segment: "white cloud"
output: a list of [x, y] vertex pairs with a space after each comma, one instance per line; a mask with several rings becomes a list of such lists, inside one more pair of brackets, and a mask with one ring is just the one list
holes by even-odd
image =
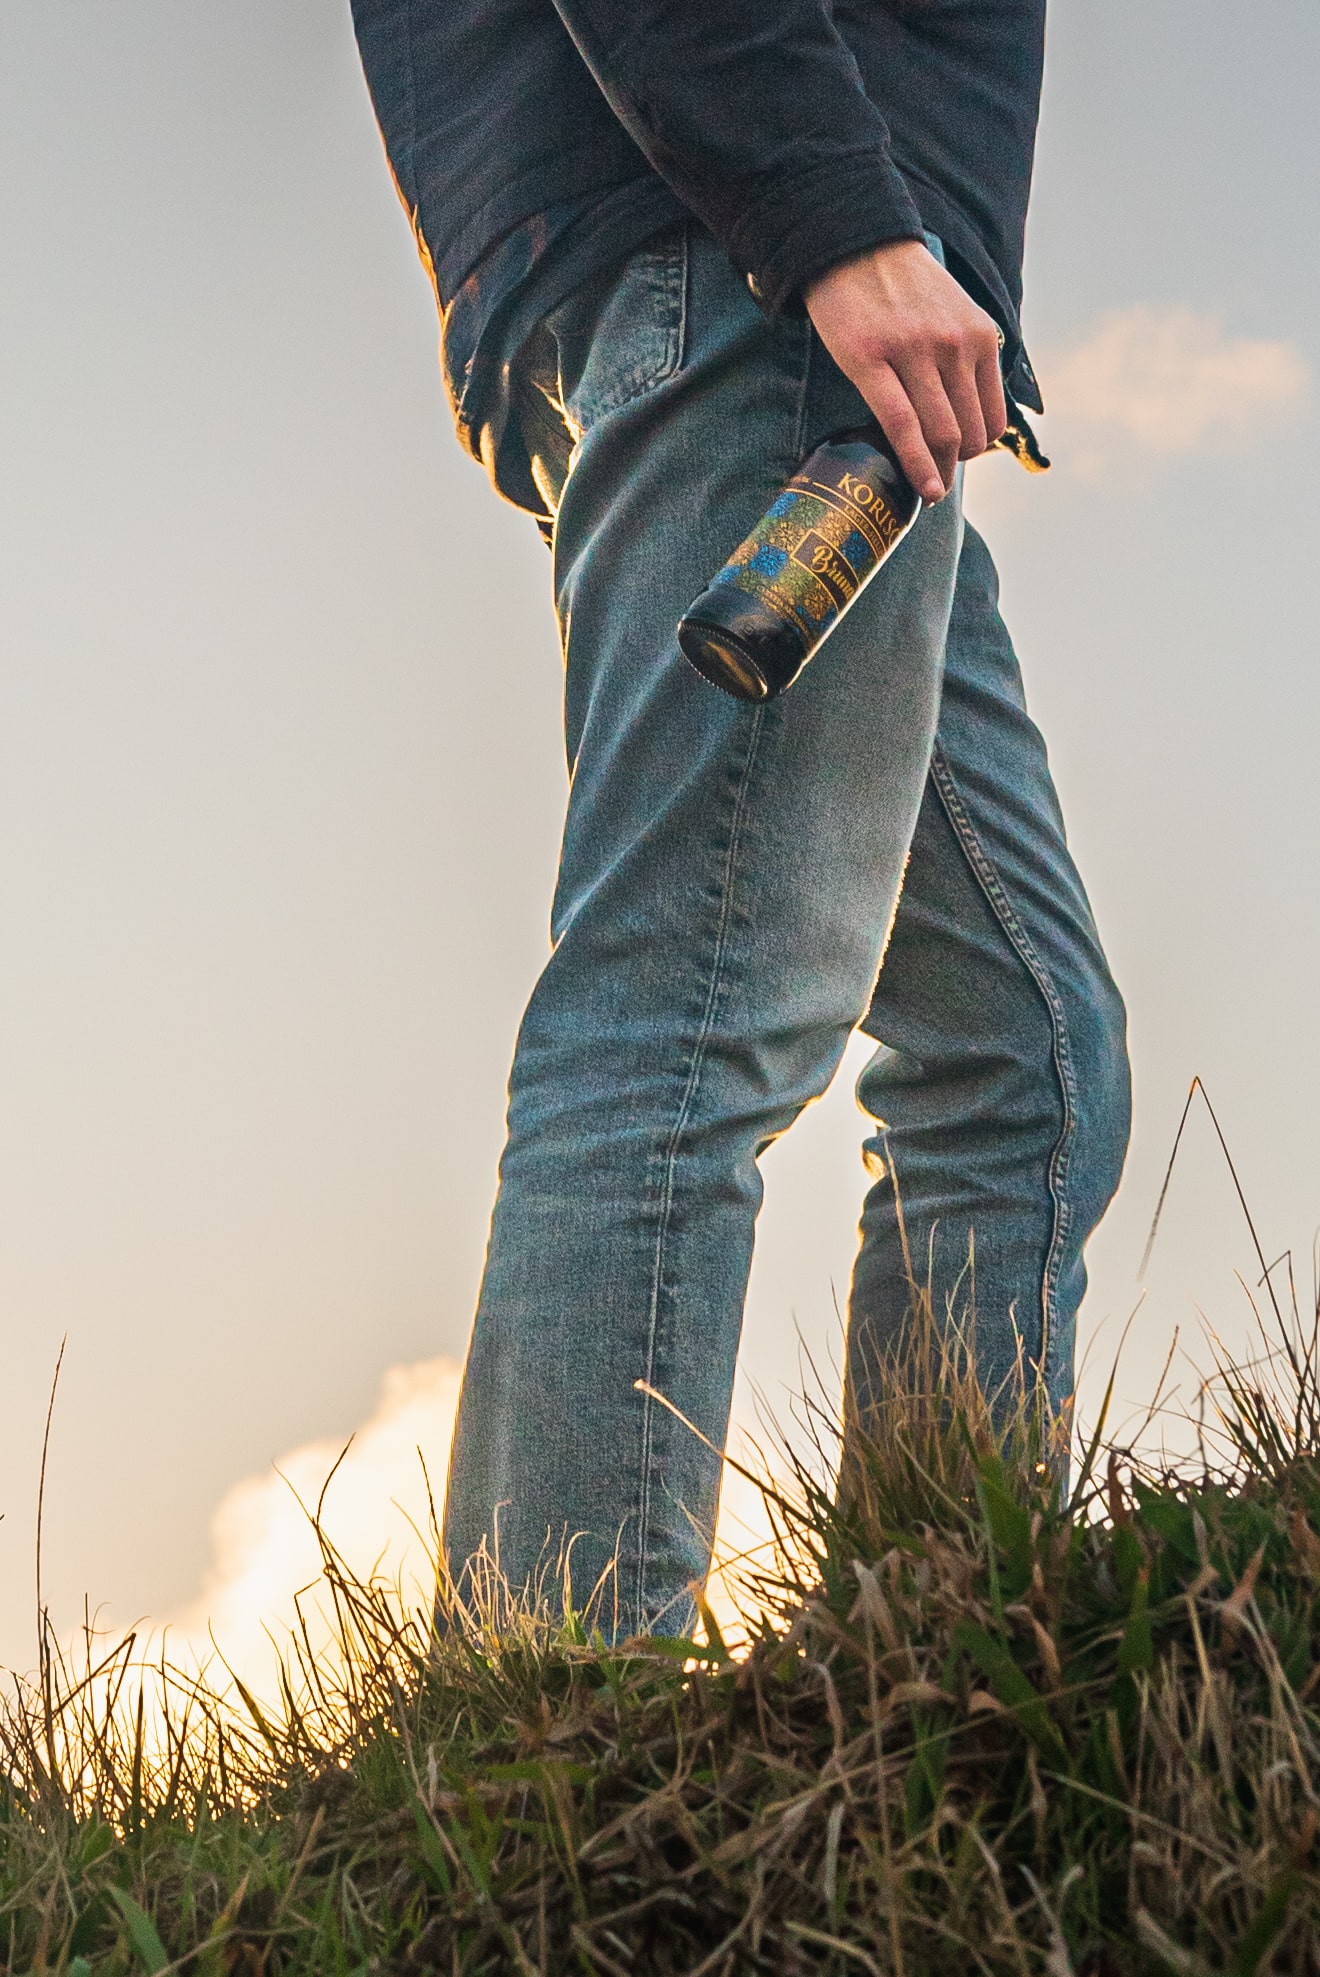
[[[279, 1458], [268, 1474], [239, 1481], [223, 1498], [211, 1520], [211, 1559], [198, 1598], [165, 1622], [176, 1662], [211, 1655], [213, 1638], [228, 1664], [258, 1693], [268, 1693], [276, 1662], [267, 1627], [279, 1639], [295, 1620], [294, 1596], [318, 1580], [320, 1556], [306, 1509], [314, 1509], [343, 1445], [328, 1439], [307, 1444]], [[326, 1491], [322, 1518], [329, 1537], [354, 1572], [363, 1578], [377, 1567], [425, 1600], [434, 1579], [428, 1548], [430, 1517], [426, 1477], [441, 1498], [462, 1370], [451, 1359], [439, 1358], [387, 1371], [377, 1405], [357, 1433]], [[306, 1610], [315, 1610], [314, 1589]]]
[[[1048, 412], [1039, 430], [1058, 479], [1104, 480], [1120, 468], [1139, 475], [1174, 459], [1238, 448], [1306, 405], [1311, 383], [1310, 367], [1296, 345], [1284, 340], [1229, 335], [1218, 317], [1187, 308], [1138, 305], [1107, 313], [1079, 343], [1056, 352], [1042, 351], [1038, 367]], [[968, 485], [974, 512], [1018, 505], [1022, 477], [1003, 460], [974, 465]]]
[[[328, 1536], [353, 1571], [362, 1578], [378, 1568], [424, 1605], [433, 1585], [427, 1474], [440, 1512], [461, 1373], [454, 1360], [439, 1358], [387, 1371], [378, 1401], [336, 1469], [343, 1445], [327, 1438], [306, 1444], [277, 1459], [268, 1475], [243, 1479], [225, 1494], [211, 1521], [209, 1562], [198, 1597], [180, 1611], [150, 1624], [154, 1634], [166, 1627], [175, 1664], [208, 1660], [219, 1649], [225, 1661], [257, 1695], [272, 1695], [277, 1662], [271, 1636], [280, 1641], [295, 1621], [295, 1595], [312, 1588], [303, 1604], [319, 1646], [329, 1630], [317, 1629], [318, 1548], [305, 1508], [314, 1509], [332, 1469], [321, 1518]], [[762, 1498], [754, 1487], [731, 1472], [726, 1479], [716, 1554], [728, 1558], [765, 1544], [769, 1531]], [[713, 1609], [726, 1629], [734, 1627], [735, 1599], [718, 1574], [710, 1589]]]
[[1146, 464], [1216, 449], [1251, 437], [1255, 429], [1298, 409], [1306, 399], [1310, 380], [1307, 363], [1294, 345], [1282, 340], [1230, 336], [1217, 318], [1182, 308], [1136, 306], [1107, 314], [1081, 343], [1042, 363], [1050, 444], [1092, 470], [1121, 456]]

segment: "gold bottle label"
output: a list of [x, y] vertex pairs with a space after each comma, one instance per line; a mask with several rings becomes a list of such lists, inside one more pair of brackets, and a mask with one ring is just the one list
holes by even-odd
[[828, 633], [881, 562], [904, 536], [914, 516], [900, 514], [893, 505], [894, 492], [878, 472], [858, 465], [859, 445], [822, 446], [805, 462], [715, 580], [715, 585], [730, 584], [761, 601], [779, 616], [796, 624], [807, 646], [815, 646]]

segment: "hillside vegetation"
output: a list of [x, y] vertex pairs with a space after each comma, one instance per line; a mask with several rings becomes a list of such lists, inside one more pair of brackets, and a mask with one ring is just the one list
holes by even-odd
[[1063, 1977], [1247, 1977], [1320, 1973], [1320, 1405], [1315, 1330], [1293, 1324], [1254, 1368], [1220, 1367], [1200, 1459], [1169, 1468], [1094, 1443], [1063, 1496], [1045, 1423], [986, 1407], [959, 1353], [930, 1346], [892, 1374], [893, 1402], [849, 1446], [837, 1505], [803, 1471], [772, 1501], [779, 1557], [748, 1592], [759, 1610], [748, 1643], [729, 1651], [709, 1617], [703, 1641], [604, 1643], [588, 1612], [511, 1607], [492, 1577], [475, 1618], [441, 1585], [441, 1631], [384, 1584], [355, 1583], [322, 1539], [339, 1645], [329, 1656], [291, 1642], [282, 1707], [273, 1712], [163, 1664], [144, 1671], [129, 1644], [75, 1672], [47, 1638], [40, 1678], [11, 1699], [0, 1766], [0, 1968], [9, 1973], [240, 1973], [609, 1974]]

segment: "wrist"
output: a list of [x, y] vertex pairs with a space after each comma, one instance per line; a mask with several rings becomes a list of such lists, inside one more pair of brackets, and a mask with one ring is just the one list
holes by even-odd
[[845, 294], [855, 286], [863, 286], [872, 291], [878, 282], [886, 284], [893, 278], [901, 279], [920, 270], [924, 264], [941, 265], [930, 252], [924, 240], [904, 237], [875, 244], [831, 266], [815, 276], [803, 288], [803, 301], [810, 314], [817, 300], [828, 296]]

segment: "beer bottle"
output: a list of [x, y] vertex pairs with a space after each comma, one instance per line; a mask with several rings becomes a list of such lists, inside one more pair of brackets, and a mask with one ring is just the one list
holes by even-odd
[[709, 682], [743, 701], [771, 700], [788, 687], [915, 521], [922, 503], [894, 459], [879, 425], [873, 422], [828, 439], [807, 457], [759, 522], [678, 624], [678, 640], [684, 656]]

